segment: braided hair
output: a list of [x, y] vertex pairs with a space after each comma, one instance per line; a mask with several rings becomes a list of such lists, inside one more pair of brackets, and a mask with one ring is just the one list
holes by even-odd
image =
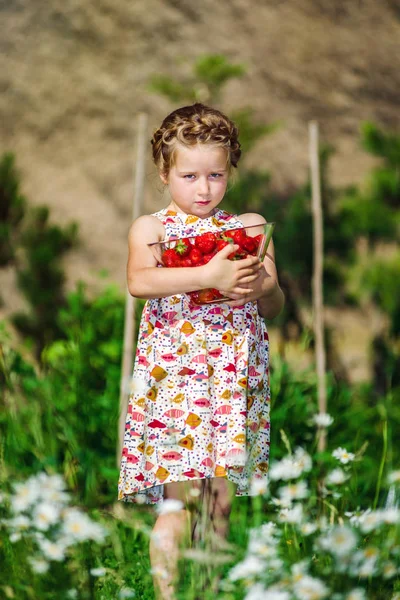
[[167, 175], [174, 165], [175, 152], [178, 143], [186, 147], [200, 144], [210, 144], [216, 147], [221, 147], [227, 149], [227, 160], [230, 170], [232, 166], [236, 168], [241, 154], [240, 143], [238, 139], [238, 130], [234, 123], [223, 113], [215, 109], [196, 102], [195, 104], [179, 108], [168, 115], [163, 121], [160, 127], [155, 131], [151, 140], [153, 160], [160, 173]]

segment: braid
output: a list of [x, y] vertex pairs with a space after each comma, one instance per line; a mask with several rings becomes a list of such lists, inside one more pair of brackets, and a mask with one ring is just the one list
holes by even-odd
[[177, 143], [187, 146], [193, 146], [199, 143], [212, 145], [225, 148], [228, 154], [228, 163], [236, 168], [241, 154], [240, 143], [238, 139], [238, 130], [234, 123], [225, 115], [219, 111], [199, 103], [196, 103], [176, 110], [166, 117], [159, 128], [155, 131], [151, 140], [153, 159], [160, 172], [168, 173], [173, 165], [174, 153]]

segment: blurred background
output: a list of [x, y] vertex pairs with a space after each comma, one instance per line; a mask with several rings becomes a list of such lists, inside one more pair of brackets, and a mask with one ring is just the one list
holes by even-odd
[[[138, 114], [146, 112], [148, 123], [143, 213], [154, 212], [169, 202], [151, 160], [150, 138], [168, 112], [197, 100], [217, 107], [238, 123], [243, 150], [236, 181], [222, 207], [235, 212], [257, 211], [276, 224], [274, 239], [279, 279], [287, 301], [282, 314], [268, 324], [271, 342], [271, 457], [282, 458], [289, 438], [293, 446], [314, 444], [317, 403], [312, 305], [313, 235], [309, 165], [308, 121], [316, 120], [319, 126], [324, 238], [324, 286], [328, 411], [335, 420], [329, 431], [329, 444], [345, 446], [364, 460], [354, 465], [355, 478], [347, 486], [346, 510], [396, 501], [382, 477], [399, 463], [394, 444], [400, 425], [400, 116], [400, 8], [396, 0], [355, 0], [348, 2], [313, 0], [194, 2], [187, 0], [155, 0], [124, 2], [118, 0], [20, 1], [1, 2], [0, 73], [0, 383], [2, 389], [0, 419], [0, 484], [4, 494], [13, 494], [12, 483], [42, 471], [62, 474], [76, 501], [112, 527], [112, 543], [95, 552], [90, 544], [64, 572], [61, 565], [45, 579], [26, 577], [31, 546], [15, 546], [16, 526], [0, 536], [0, 561], [5, 561], [0, 586], [8, 598], [53, 598], [54, 589], [88, 598], [97, 598], [92, 566], [109, 565], [108, 597], [114, 598], [125, 577], [142, 598], [152, 598], [148, 556], [133, 564], [130, 558], [135, 551], [142, 557], [146, 530], [131, 520], [135, 514], [116, 507], [118, 469], [115, 462], [126, 283], [127, 237], [132, 217]], [[332, 465], [331, 453], [318, 456], [321, 465]], [[249, 522], [244, 500], [241, 505], [244, 528]], [[142, 516], [150, 525], [154, 515], [142, 508]], [[243, 544], [244, 534], [232, 533], [234, 543]], [[375, 599], [389, 597], [385, 586]], [[143, 302], [135, 309], [138, 320]]]
[[[213, 104], [234, 118], [239, 116], [244, 150], [239, 170], [245, 184], [240, 187], [239, 210], [258, 201], [267, 219], [276, 218], [277, 262], [287, 292], [286, 274], [299, 282], [300, 272], [287, 264], [285, 255], [294, 242], [283, 239], [283, 226], [302, 239], [297, 269], [309, 276], [311, 232], [307, 217], [279, 211], [305, 190], [308, 178], [308, 120], [317, 119], [323, 141], [332, 148], [326, 152], [325, 180], [331, 191], [325, 194], [327, 226], [330, 213], [344, 216], [339, 204], [351, 186], [352, 210], [366, 212], [355, 200], [370, 197], [369, 178], [387, 163], [385, 142], [373, 144], [379, 135], [394, 135], [399, 130], [400, 24], [398, 4], [390, 0], [323, 3], [312, 0], [255, 3], [248, 0], [235, 0], [227, 4], [150, 0], [146, 3], [76, 2], [72, 0], [66, 4], [38, 2], [31, 6], [13, 0], [2, 7], [1, 73], [1, 153], [13, 153], [20, 193], [26, 198], [26, 209], [45, 205], [49, 210], [48, 221], [64, 229], [73, 221], [79, 226], [75, 237], [60, 254], [59, 263], [65, 277], [61, 294], [73, 290], [78, 279], [86, 282], [89, 294], [96, 294], [111, 280], [124, 292], [128, 231], [131, 220], [137, 113], [144, 110], [149, 116], [148, 140], [166, 114], [177, 107], [197, 100]], [[336, 337], [340, 357], [353, 381], [370, 379], [373, 367], [368, 349], [372, 338], [384, 328], [383, 317], [365, 305], [361, 311], [343, 300], [343, 267], [349, 264], [349, 251], [367, 251], [371, 230], [350, 230], [347, 222], [346, 247], [338, 260], [330, 253], [326, 258], [340, 307], [328, 309], [326, 318]], [[2, 227], [11, 227], [9, 249], [4, 231], [0, 273], [1, 316], [7, 317], [17, 310], [29, 311], [29, 303], [18, 279], [17, 233], [27, 214], [16, 223], [2, 196]], [[151, 160], [150, 143], [147, 145], [144, 213], [154, 211], [167, 203]], [[374, 233], [374, 256], [388, 257], [392, 240], [384, 225]], [[298, 323], [286, 331], [287, 351], [293, 359], [307, 365], [307, 355], [291, 348], [290, 341], [299, 337]], [[398, 209], [398, 195], [389, 200], [386, 187], [382, 199], [385, 208]], [[366, 143], [361, 132], [366, 121], [378, 129]], [[310, 293], [310, 279], [305, 278], [299, 294]], [[332, 305], [331, 290], [325, 288], [325, 300]], [[326, 231], [328, 251], [334, 242]], [[336, 222], [331, 233], [340, 233]], [[371, 215], [375, 228], [381, 227]]]

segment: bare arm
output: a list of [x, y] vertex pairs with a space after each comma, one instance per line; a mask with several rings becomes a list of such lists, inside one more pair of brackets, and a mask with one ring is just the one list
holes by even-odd
[[127, 279], [128, 289], [131, 295], [141, 298], [158, 298], [212, 287], [218, 289], [227, 289], [240, 297], [252, 291], [248, 286], [257, 276], [257, 272], [262, 266], [256, 257], [251, 257], [238, 261], [230, 261], [227, 257], [237, 246], [227, 245], [208, 264], [198, 267], [170, 268], [159, 268], [148, 244], [162, 240], [165, 234], [163, 226], [157, 218], [152, 216], [141, 216], [131, 226], [128, 236], [128, 245], [129, 251], [127, 267]]

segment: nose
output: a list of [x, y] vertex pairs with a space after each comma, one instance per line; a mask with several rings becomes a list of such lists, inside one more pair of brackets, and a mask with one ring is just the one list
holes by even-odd
[[198, 181], [198, 192], [201, 194], [208, 194], [209, 190], [209, 183], [207, 179], [208, 178], [200, 177]]

